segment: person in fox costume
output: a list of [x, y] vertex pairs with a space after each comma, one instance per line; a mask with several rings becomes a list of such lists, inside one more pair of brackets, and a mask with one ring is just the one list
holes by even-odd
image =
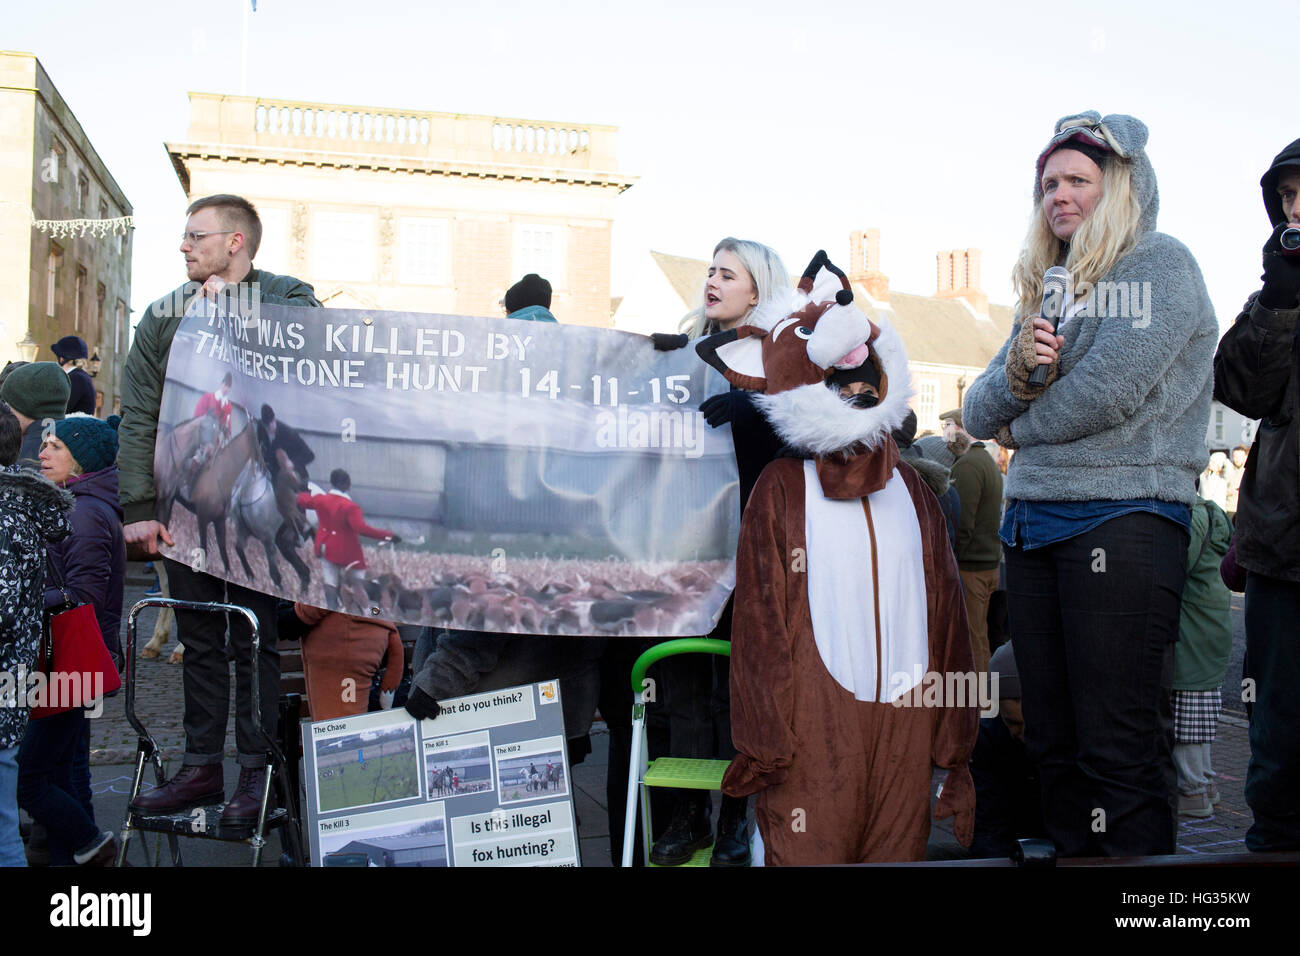
[[888, 322], [872, 323], [856, 305], [846, 277], [819, 251], [791, 299], [768, 309], [756, 322], [698, 342], [697, 352], [737, 387], [755, 390], [757, 403], [795, 456], [775, 460], [762, 472], [743, 517], [738, 551], [731, 668], [732, 731], [737, 753], [724, 776], [723, 793], [737, 798], [756, 793], [757, 858], [772, 866], [922, 860], [929, 833], [931, 766], [949, 770], [935, 813], [937, 820], [952, 816], [958, 841], [969, 846], [973, 828], [974, 790], [968, 766], [977, 731], [976, 699], [936, 701], [921, 689], [937, 675], [972, 673], [972, 655], [960, 579], [937, 498], [916, 471], [903, 462], [891, 433], [907, 417], [911, 388], [905, 350]]

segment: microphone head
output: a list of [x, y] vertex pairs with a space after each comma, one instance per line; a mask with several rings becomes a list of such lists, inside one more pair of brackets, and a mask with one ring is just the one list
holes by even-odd
[[1069, 273], [1064, 267], [1058, 266], [1053, 266], [1046, 271], [1044, 275], [1044, 289], [1045, 295], [1049, 290], [1059, 290], [1059, 294], [1063, 295], [1068, 285], [1069, 279]]

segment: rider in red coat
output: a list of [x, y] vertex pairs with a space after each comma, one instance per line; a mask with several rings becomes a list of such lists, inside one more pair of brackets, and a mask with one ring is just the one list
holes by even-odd
[[297, 506], [317, 512], [318, 526], [314, 551], [321, 561], [326, 598], [337, 608], [340, 587], [363, 588], [366, 563], [359, 539], [361, 535], [380, 540], [396, 542], [401, 539], [393, 532], [369, 526], [365, 521], [360, 507], [347, 494], [351, 484], [349, 473], [342, 469], [335, 469], [330, 475], [331, 491], [320, 496], [304, 492], [297, 496]]
[[232, 386], [232, 375], [228, 372], [223, 378], [221, 386], [213, 392], [203, 394], [196, 405], [194, 415], [197, 418], [209, 413], [213, 414], [219, 422], [223, 437], [229, 437], [231, 430], [231, 413], [233, 407], [229, 397]]

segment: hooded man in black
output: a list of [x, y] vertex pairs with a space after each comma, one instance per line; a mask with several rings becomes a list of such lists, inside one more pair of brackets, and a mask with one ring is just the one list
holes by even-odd
[[1293, 631], [1300, 614], [1300, 406], [1297, 397], [1300, 375], [1295, 329], [1300, 311], [1300, 257], [1285, 249], [1283, 232], [1300, 224], [1300, 138], [1281, 151], [1261, 180], [1264, 204], [1274, 230], [1263, 249], [1263, 288], [1252, 296], [1219, 344], [1214, 365], [1214, 398], [1244, 415], [1261, 420], [1241, 484], [1236, 521], [1235, 547], [1237, 564], [1247, 572], [1246, 595], [1247, 677], [1253, 683], [1254, 703], [1250, 727], [1251, 757], [1244, 794], [1256, 820], [1245, 838], [1249, 850], [1300, 850], [1300, 719], [1300, 642]]

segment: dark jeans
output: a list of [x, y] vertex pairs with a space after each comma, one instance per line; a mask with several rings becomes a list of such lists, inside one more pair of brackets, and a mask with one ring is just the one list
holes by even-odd
[[[207, 612], [177, 611], [178, 639], [184, 643], [184, 726], [186, 737], [185, 765], [219, 765], [223, 760], [229, 703], [229, 667], [226, 649], [227, 616]], [[250, 608], [259, 621], [261, 722], [267, 736], [274, 741], [277, 728], [280, 664], [276, 643], [276, 598], [194, 571], [188, 566], [165, 558], [171, 597], [182, 600], [224, 602]], [[243, 616], [229, 616], [230, 645], [236, 674], [236, 744], [238, 764], [245, 768], [265, 767], [267, 746], [258, 734], [252, 714], [251, 632]]]
[[1045, 828], [1062, 855], [1140, 856], [1173, 853], [1176, 844], [1176, 775], [1172, 759], [1173, 727], [1170, 691], [1189, 536], [1179, 525], [1151, 513], [1140, 512], [1116, 517], [1081, 535], [1033, 550], [1010, 546], [1005, 552], [1010, 626], [1022, 688], [1028, 751], [1040, 770]]
[[74, 852], [88, 846], [99, 834], [99, 830], [81, 802], [79, 788], [73, 779], [73, 768], [86, 734], [86, 717], [81, 709], [76, 709], [30, 722], [18, 755], [19, 770], [17, 792], [19, 806], [46, 828], [51, 866], [72, 865]]
[[1250, 718], [1251, 757], [1244, 794], [1255, 819], [1245, 838], [1249, 850], [1300, 850], [1300, 640], [1296, 630], [1300, 615], [1300, 584], [1248, 572], [1245, 595], [1245, 614], [1248, 677], [1255, 681], [1255, 698]]

